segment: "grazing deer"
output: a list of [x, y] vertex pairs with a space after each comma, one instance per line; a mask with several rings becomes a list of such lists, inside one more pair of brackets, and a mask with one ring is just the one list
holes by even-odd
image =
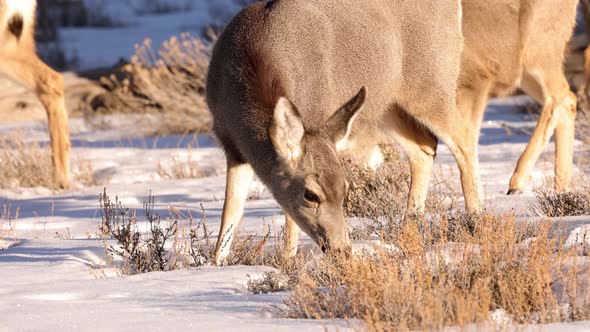
[[571, 92], [563, 71], [563, 66], [566, 49], [574, 28], [578, 0], [499, 0], [495, 1], [479, 0], [463, 0], [463, 33], [465, 41], [458, 90], [458, 106], [464, 116], [471, 119], [474, 127], [480, 128], [487, 100], [490, 95], [506, 95], [519, 87], [543, 106], [542, 112], [528, 145], [519, 160], [509, 185], [509, 195], [524, 188], [530, 180], [532, 170], [542, 151], [554, 133], [556, 146], [555, 187], [559, 192], [570, 189], [573, 160], [574, 124], [576, 113], [576, 96]]
[[287, 249], [295, 253], [299, 227], [326, 250], [349, 251], [350, 242], [342, 205], [347, 189], [347, 184], [336, 151], [346, 149], [359, 154], [374, 151], [366, 148], [381, 140], [397, 138], [407, 150], [412, 170], [412, 189], [408, 205], [418, 210], [426, 194], [423, 177], [415, 176], [431, 173], [437, 138], [445, 142], [455, 156], [460, 172], [467, 210], [478, 213], [481, 208], [477, 169], [477, 148], [478, 130], [459, 110], [456, 104], [462, 45], [460, 0], [427, 0], [415, 1], [393, 0], [277, 0], [253, 4], [237, 15], [220, 37], [212, 54], [207, 85], [207, 100], [214, 119], [214, 130], [226, 152], [227, 162], [227, 185], [215, 261], [221, 265], [229, 253], [234, 232], [242, 217], [249, 186], [254, 173], [267, 185], [287, 217], [286, 229]]
[[68, 186], [69, 168], [69, 154], [70, 146], [68, 120], [68, 115], [65, 107], [63, 78], [40, 60], [36, 53], [34, 37], [34, 32], [36, 8], [36, 0], [0, 0], [0, 77], [5, 77], [34, 91], [45, 108], [47, 113], [56, 182], [60, 187], [64, 188]]

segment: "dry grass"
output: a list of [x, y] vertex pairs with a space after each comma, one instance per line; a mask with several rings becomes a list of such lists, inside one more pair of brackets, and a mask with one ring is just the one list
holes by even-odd
[[38, 143], [25, 140], [25, 133], [20, 131], [15, 131], [0, 137], [0, 163], [2, 166], [2, 172], [0, 172], [0, 188], [36, 187], [41, 186], [54, 189], [59, 188], [54, 179], [53, 170], [53, 166], [49, 147], [42, 146]]
[[77, 168], [73, 172], [73, 178], [75, 182], [87, 187], [96, 186], [102, 184], [97, 177], [93, 166], [91, 162], [83, 157], [79, 156], [76, 159], [75, 167]]
[[[17, 237], [16, 235], [15, 224], [19, 217], [20, 211], [20, 207], [14, 207], [10, 204], [4, 203], [0, 212], [0, 239], [4, 239], [9, 238], [16, 239]], [[2, 248], [0, 244], [0, 251]]]
[[[350, 187], [344, 202], [345, 216], [360, 218], [361, 224], [352, 228], [351, 237], [355, 240], [369, 240], [375, 237], [387, 237], [403, 220], [406, 216], [410, 179], [410, 173], [408, 163], [398, 147], [384, 144], [381, 149], [385, 158], [383, 164], [375, 171], [357, 163], [346, 157], [341, 160], [343, 164]], [[450, 178], [458, 179], [458, 175], [449, 170], [436, 169], [433, 179], [433, 184], [430, 189], [425, 208], [426, 213], [437, 215], [443, 214], [452, 220], [462, 204], [457, 199], [457, 186]]]
[[403, 157], [400, 151], [397, 147], [387, 145], [381, 147], [384, 157], [384, 163], [375, 171], [361, 165], [359, 165], [349, 158], [344, 157], [341, 161], [347, 177], [350, 187], [344, 202], [344, 207], [345, 215], [349, 217], [371, 217], [398, 214], [403, 215], [406, 208], [406, 199], [409, 189], [409, 178], [410, 176], [408, 164], [404, 162]]
[[[370, 221], [352, 230], [352, 236], [361, 239], [379, 239], [381, 244], [371, 253], [350, 257], [325, 257], [310, 264], [299, 265], [295, 280], [288, 284], [294, 289], [285, 303], [286, 309], [281, 312], [291, 318], [332, 319], [338, 318], [360, 320], [366, 329], [374, 331], [437, 329], [452, 326], [464, 327], [470, 324], [490, 324], [498, 316], [506, 318], [504, 323], [540, 323], [586, 319], [590, 318], [587, 287], [588, 275], [584, 268], [577, 265], [579, 246], [567, 247], [564, 242], [567, 236], [550, 222], [537, 222], [533, 224], [516, 220], [515, 216], [510, 214], [473, 216], [461, 214], [455, 195], [456, 185], [446, 177], [435, 176], [434, 185], [430, 193], [424, 216], [409, 216], [405, 214], [409, 175], [405, 161], [397, 151], [387, 148], [385, 164], [376, 173], [345, 160], [351, 191], [345, 202], [346, 214]], [[274, 279], [269, 277], [265, 288], [272, 288]], [[587, 188], [576, 193], [580, 197], [589, 192]]]
[[547, 186], [542, 186], [535, 189], [536, 202], [533, 204], [532, 209], [541, 215], [549, 217], [560, 217], [571, 216], [590, 215], [590, 184], [583, 181], [570, 191], [559, 193], [549, 189], [547, 189]]
[[[44, 187], [55, 190], [60, 189], [55, 181], [53, 171], [52, 153], [49, 145], [42, 145], [35, 141], [29, 141], [25, 139], [26, 133], [22, 131], [14, 131], [0, 137], [0, 163], [2, 166], [2, 172], [0, 172], [0, 188], [6, 189], [40, 187]], [[73, 182], [83, 186], [94, 186], [100, 184], [95, 175], [91, 162], [81, 157], [77, 157], [72, 165], [73, 167], [72, 178]]]
[[153, 50], [151, 40], [147, 39], [143, 44], [136, 46], [136, 54], [131, 59], [131, 63], [123, 67], [120, 75], [101, 79], [102, 86], [109, 92], [94, 99], [91, 104], [94, 111], [86, 117], [93, 123], [100, 123], [100, 115], [116, 113], [141, 114], [135, 128], [144, 128], [146, 135], [158, 135], [210, 132], [211, 117], [207, 109], [205, 97], [205, 87], [211, 46], [187, 34], [182, 34], [180, 38], [174, 37], [165, 42], [157, 52]]
[[[489, 322], [493, 312], [503, 311], [512, 323], [539, 323], [588, 318], [587, 293], [578, 288], [579, 271], [566, 268], [566, 262], [574, 256], [575, 249], [566, 250], [558, 237], [550, 237], [551, 223], [544, 222], [532, 227], [525, 223], [518, 223], [512, 215], [484, 215], [474, 224], [456, 224], [453, 237], [449, 237], [449, 224], [442, 218], [428, 228], [421, 227], [414, 221], [408, 221], [399, 227], [388, 243], [390, 250], [378, 249], [375, 255], [346, 258], [339, 257], [321, 267], [327, 277], [320, 279], [308, 273], [302, 274], [292, 293], [285, 302], [287, 308], [284, 313], [293, 318], [331, 319], [338, 318], [363, 320], [368, 330], [376, 331], [431, 329]], [[568, 310], [559, 302], [560, 297], [570, 305]]]
[[186, 158], [174, 157], [171, 162], [167, 163], [160, 161], [157, 166], [156, 170], [159, 176], [163, 179], [169, 180], [174, 179], [190, 179], [199, 178], [207, 176], [206, 173], [192, 157], [192, 150], [189, 146], [188, 150], [188, 154]]
[[[190, 267], [213, 264], [216, 240], [209, 229], [207, 216], [203, 208], [200, 220], [195, 219], [189, 210], [182, 210], [172, 207], [168, 208], [169, 217], [164, 220], [156, 213], [154, 196], [149, 195], [139, 216], [135, 210], [125, 208], [116, 196], [112, 201], [105, 189], [99, 200], [102, 218], [98, 229], [103, 239], [109, 262], [120, 262], [118, 266], [123, 274], [135, 274], [156, 271], [166, 271]], [[225, 263], [229, 265], [265, 265], [278, 268], [291, 282], [303, 261], [300, 257], [287, 259], [283, 230], [276, 231], [273, 225], [266, 226], [263, 235], [236, 233], [232, 246], [231, 254]]]

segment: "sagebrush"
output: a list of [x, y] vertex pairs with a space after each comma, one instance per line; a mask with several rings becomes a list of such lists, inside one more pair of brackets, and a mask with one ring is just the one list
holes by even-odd
[[357, 319], [363, 321], [367, 329], [373, 331], [408, 330], [438, 330], [446, 327], [489, 323], [494, 313], [503, 312], [509, 323], [544, 323], [588, 318], [588, 292], [580, 285], [579, 278], [587, 276], [571, 262], [576, 249], [566, 249], [561, 236], [551, 236], [552, 224], [546, 221], [535, 225], [517, 222], [513, 215], [484, 215], [475, 223], [456, 224], [451, 238], [448, 223], [438, 220], [430, 227], [421, 227], [415, 221], [409, 220], [396, 229], [395, 236], [390, 236], [384, 247], [374, 249], [375, 253], [362, 256], [338, 257], [329, 264], [324, 264], [322, 270], [331, 276], [320, 279], [307, 273], [302, 274], [285, 304], [287, 308], [284, 313], [293, 318], [334, 319]]
[[[216, 239], [208, 225], [208, 219], [203, 207], [201, 211], [201, 217], [198, 221], [189, 210], [184, 211], [173, 207], [168, 208], [168, 216], [165, 220], [157, 213], [154, 195], [149, 195], [139, 216], [137, 210], [125, 208], [116, 195], [113, 201], [104, 189], [99, 199], [100, 209], [102, 218], [99, 227], [99, 232], [105, 241], [105, 247], [111, 261], [120, 261], [123, 274], [135, 274], [156, 271], [166, 271], [213, 264]], [[226, 261], [226, 265], [266, 265], [275, 267], [285, 273], [292, 280], [296, 271], [295, 262], [300, 262], [300, 258], [287, 258], [284, 242], [284, 231], [273, 229], [272, 225], [266, 225], [262, 237], [255, 234], [243, 234], [238, 231], [232, 244], [231, 253]]]
[[173, 37], [166, 41], [158, 51], [154, 51], [151, 40], [146, 39], [143, 44], [136, 46], [136, 54], [131, 57], [131, 62], [121, 68], [121, 74], [101, 78], [101, 83], [107, 92], [98, 96], [91, 102], [92, 112], [86, 115], [89, 122], [99, 125], [113, 125], [113, 121], [108, 118], [108, 114], [119, 113], [142, 115], [136, 118], [133, 128], [143, 128], [145, 135], [185, 134], [190, 133], [209, 133], [211, 128], [211, 117], [206, 106], [205, 89], [211, 47], [211, 43], [206, 43], [188, 34], [183, 34], [179, 37]]
[[553, 190], [547, 189], [545, 185], [534, 189], [536, 200], [532, 207], [536, 211], [540, 214], [549, 217], [558, 217], [573, 216], [590, 215], [590, 185], [584, 181], [576, 185], [572, 190], [564, 192], [556, 192]]
[[[2, 172], [0, 172], [0, 188], [8, 189], [36, 187], [44, 187], [55, 190], [59, 190], [59, 186], [55, 181], [51, 147], [46, 144], [42, 144], [37, 141], [27, 139], [27, 132], [17, 130], [0, 136], [0, 162], [2, 165]], [[74, 185], [91, 186], [99, 184], [92, 163], [88, 160], [82, 157], [77, 157], [72, 164], [72, 177]]]

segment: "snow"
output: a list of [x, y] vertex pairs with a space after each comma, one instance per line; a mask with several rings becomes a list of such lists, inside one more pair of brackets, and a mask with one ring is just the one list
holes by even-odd
[[[322, 324], [337, 325], [343, 331], [349, 326], [344, 322], [325, 322], [285, 319], [271, 315], [271, 310], [281, 304], [287, 294], [253, 295], [246, 291], [248, 276], [256, 276], [270, 269], [266, 267], [208, 267], [124, 277], [106, 263], [103, 242], [96, 236], [99, 220], [98, 197], [101, 187], [86, 187], [55, 193], [43, 188], [0, 190], [0, 202], [9, 205], [13, 215], [19, 209], [19, 217], [12, 221], [13, 231], [0, 242], [0, 281], [0, 330], [39, 330], [50, 331], [87, 330], [259, 330], [304, 331], [323, 330]], [[89, 128], [81, 120], [73, 119], [72, 160], [83, 157], [91, 162], [97, 174], [110, 178], [107, 190], [111, 196], [117, 195], [126, 207], [140, 209], [150, 189], [155, 196], [157, 212], [165, 216], [167, 206], [173, 206], [189, 211], [199, 219], [202, 204], [206, 211], [211, 229], [218, 230], [224, 191], [224, 155], [213, 139], [206, 137], [171, 136], [158, 138], [126, 137], [126, 131], [108, 130], [102, 131]], [[505, 196], [509, 177], [536, 120], [519, 110], [530, 101], [524, 96], [493, 100], [488, 108], [482, 130], [480, 152], [482, 178], [486, 194], [485, 205], [498, 211], [513, 210], [521, 217], [531, 216], [529, 205], [533, 198], [531, 187], [541, 184], [552, 171], [552, 144], [543, 155], [533, 175], [533, 184], [520, 196]], [[242, 230], [262, 233], [264, 223], [283, 224], [281, 208], [264, 190], [260, 199], [248, 200]], [[157, 173], [157, 163], [190, 157], [212, 174], [204, 178], [185, 180], [163, 180]], [[1, 124], [0, 133], [24, 126], [29, 132], [27, 139], [47, 144], [48, 138], [44, 123]], [[446, 146], [440, 146], [436, 168], [458, 181], [458, 171]], [[562, 224], [572, 231], [570, 241], [589, 227], [590, 216], [563, 219]], [[547, 325], [548, 330], [571, 329], [580, 331], [588, 328], [590, 323]], [[371, 248], [372, 243], [357, 243], [358, 249]], [[314, 247], [310, 239], [303, 235], [304, 246]], [[578, 157], [585, 149], [578, 142], [576, 146]], [[260, 183], [254, 183], [251, 188], [260, 191]], [[8, 222], [0, 221], [5, 230]]]
[[[259, 276], [272, 269], [265, 267], [207, 267], [125, 276], [107, 264], [103, 242], [96, 235], [100, 217], [98, 198], [104, 187], [79, 187], [69, 191], [55, 192], [42, 188], [0, 190], [0, 205], [6, 205], [18, 218], [11, 221], [11, 230], [0, 243], [0, 331], [69, 331], [102, 330], [135, 331], [182, 330], [297, 331], [323, 331], [326, 326], [344, 331], [350, 327], [347, 322], [285, 319], [272, 314], [273, 308], [281, 305], [287, 293], [255, 295], [246, 292], [247, 278]], [[95, 130], [77, 118], [71, 121], [72, 139], [72, 160], [84, 159], [90, 162], [100, 182], [104, 182], [111, 197], [117, 195], [125, 207], [140, 209], [149, 191], [155, 195], [157, 212], [165, 217], [167, 207], [174, 206], [200, 217], [202, 204], [207, 214], [211, 230], [219, 229], [225, 180], [224, 173], [225, 161], [223, 153], [214, 140], [208, 137], [171, 136], [160, 138], [127, 137], [128, 130]], [[149, 36], [156, 46], [169, 37], [186, 31], [196, 34], [208, 23], [211, 6], [230, 6], [227, 1], [193, 0], [190, 10], [165, 15], [139, 16], [134, 10], [142, 1], [92, 0], [98, 3], [124, 26], [113, 28], [70, 28], [61, 30], [62, 41], [68, 55], [75, 55], [80, 61], [78, 70], [114, 65], [120, 57], [127, 58], [135, 52], [133, 46]], [[535, 124], [535, 118], [522, 112], [521, 108], [531, 101], [526, 96], [492, 100], [487, 110], [480, 140], [480, 170], [486, 196], [485, 206], [498, 212], [512, 210], [520, 217], [531, 217], [530, 205], [534, 198], [532, 188], [543, 183], [553, 171], [553, 143], [546, 149], [533, 174], [533, 181], [520, 196], [505, 196], [510, 176]], [[251, 188], [260, 199], [248, 201], [241, 230], [262, 233], [264, 223], [282, 224], [283, 216], [280, 208], [258, 182]], [[211, 175], [200, 179], [180, 180], [164, 180], [157, 173], [157, 164], [190, 157]], [[0, 134], [18, 128], [26, 128], [28, 140], [48, 144], [48, 135], [44, 123], [0, 124]], [[454, 186], [459, 190], [458, 171], [449, 150], [442, 144], [438, 151], [435, 169], [454, 178]], [[571, 231], [568, 243], [578, 240], [590, 228], [590, 215], [560, 220]], [[543, 325], [545, 331], [590, 331], [590, 322]], [[580, 159], [589, 151], [578, 141], [575, 155]], [[357, 251], [370, 251], [374, 243], [355, 243]], [[7, 220], [0, 220], [0, 234], [9, 228]], [[499, 311], [494, 316], [497, 321], [505, 321], [505, 314]], [[314, 247], [308, 236], [302, 237], [305, 246]], [[584, 173], [576, 167], [576, 177]]]

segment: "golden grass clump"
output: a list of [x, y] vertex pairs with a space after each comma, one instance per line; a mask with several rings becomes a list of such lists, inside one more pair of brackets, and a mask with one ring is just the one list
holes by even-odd
[[151, 40], [147, 39], [140, 45], [136, 45], [136, 53], [129, 64], [123, 66], [121, 74], [102, 78], [101, 83], [108, 92], [96, 98], [92, 103], [93, 113], [89, 117], [92, 122], [97, 122], [92, 115], [119, 113], [150, 115], [141, 117], [138, 121], [147, 121], [139, 127], [149, 130], [148, 135], [160, 135], [210, 132], [211, 117], [207, 109], [205, 97], [205, 89], [211, 45], [184, 32], [179, 38], [173, 37], [166, 41], [157, 52], [153, 50]]
[[[513, 215], [483, 215], [472, 227], [467, 223], [459, 224], [452, 239], [448, 237], [448, 223], [441, 222], [438, 231], [428, 231], [438, 227], [422, 228], [414, 221], [408, 221], [401, 225], [387, 248], [378, 249], [371, 255], [334, 258], [331, 264], [324, 264], [322, 268], [330, 277], [320, 279], [304, 272], [285, 303], [287, 316], [294, 318], [325, 319], [357, 319], [363, 321], [369, 331], [436, 329], [452, 326], [489, 323], [494, 314], [500, 313], [510, 323], [541, 323], [588, 318], [587, 291], [582, 291], [578, 282], [579, 274], [571, 260], [575, 255], [575, 249], [565, 249], [560, 236], [550, 236], [554, 230], [548, 221], [532, 225], [517, 221]], [[568, 302], [569, 307], [561, 306]]]
[[206, 172], [200, 167], [199, 163], [192, 158], [192, 150], [189, 146], [188, 155], [186, 158], [174, 157], [171, 162], [166, 163], [161, 161], [157, 164], [156, 170], [159, 176], [163, 179], [169, 180], [176, 179], [188, 179], [201, 178], [207, 176]]
[[[51, 148], [47, 145], [43, 145], [36, 141], [29, 141], [25, 139], [27, 133], [17, 130], [0, 136], [0, 162], [2, 165], [2, 172], [0, 172], [0, 188], [7, 189], [39, 187], [44, 187], [55, 190], [59, 189], [58, 185], [55, 181]], [[99, 184], [99, 180], [97, 179], [91, 162], [84, 158], [78, 156], [73, 164], [72, 178], [73, 182], [83, 186], [94, 186]]]
[[37, 142], [30, 142], [25, 139], [25, 133], [21, 131], [14, 131], [0, 137], [0, 163], [2, 166], [2, 172], [0, 172], [0, 188], [36, 187], [40, 186], [55, 189], [59, 188], [54, 178], [51, 151], [49, 147], [42, 146]]

